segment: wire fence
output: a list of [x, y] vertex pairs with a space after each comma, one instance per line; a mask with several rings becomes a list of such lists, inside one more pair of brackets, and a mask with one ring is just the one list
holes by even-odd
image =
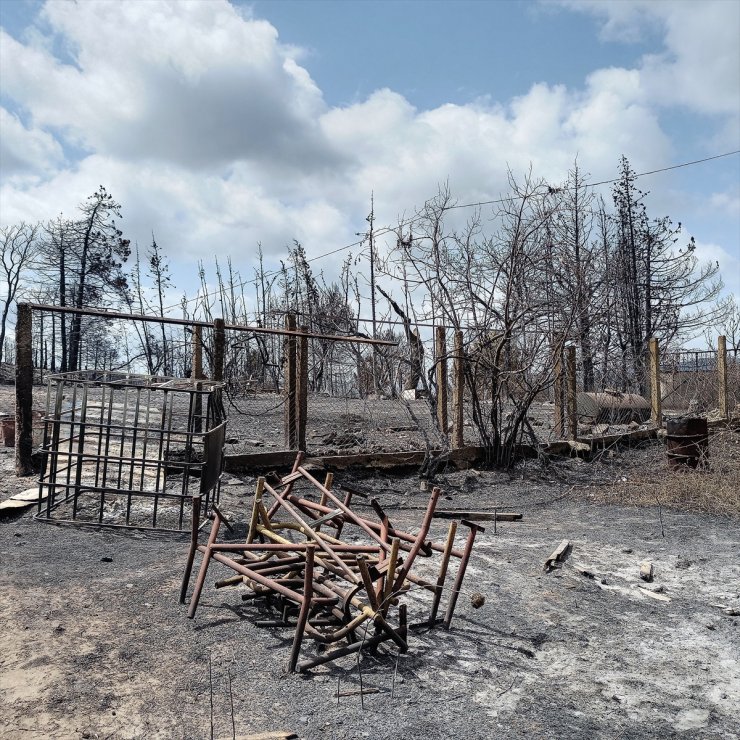
[[[647, 350], [635, 360], [633, 352], [612, 350], [607, 357], [589, 359], [582, 347], [570, 347], [559, 362], [548, 343], [540, 343], [536, 353], [524, 345], [532, 339], [525, 336], [521, 347], [509, 346], [505, 367], [491, 361], [489, 334], [465, 332], [461, 352], [465, 366], [461, 408], [462, 424], [453, 420], [453, 406], [461, 376], [451, 377], [458, 350], [452, 350], [451, 331], [441, 341], [424, 327], [406, 333], [381, 335], [386, 344], [368, 343], [364, 333], [339, 338], [321, 334], [321, 327], [300, 337], [285, 333], [285, 317], [275, 317], [274, 326], [254, 329], [222, 328], [220, 337], [214, 325], [170, 327], [174, 340], [146, 360], [174, 366], [179, 376], [222, 377], [228, 422], [225, 442], [227, 455], [288, 451], [300, 446], [310, 453], [325, 456], [449, 449], [453, 446], [488, 445], [495, 427], [503, 438], [509, 429], [517, 429], [517, 442], [536, 443], [603, 434], [612, 428], [645, 423], [651, 418], [650, 356]], [[667, 414], [711, 413], [718, 409], [720, 392], [718, 352], [691, 349], [662, 353], [659, 366], [663, 412]], [[726, 354], [728, 410], [733, 411], [740, 402], [740, 365], [737, 350]], [[140, 372], [142, 359], [135, 353], [127, 353], [128, 360], [121, 368], [111, 367], [109, 356], [100, 369]], [[102, 360], [91, 341], [82, 357], [85, 366]], [[36, 336], [34, 364], [44, 359], [42, 332]], [[302, 418], [302, 439], [294, 435], [297, 417]], [[153, 343], [159, 328], [140, 337]], [[33, 381], [38, 382], [45, 371], [36, 369]], [[438, 413], [446, 396], [447, 415]], [[196, 359], [195, 344], [203, 359]]]

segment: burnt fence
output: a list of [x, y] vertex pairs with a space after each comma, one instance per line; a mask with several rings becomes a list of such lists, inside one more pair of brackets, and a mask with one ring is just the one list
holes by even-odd
[[[209, 322], [33, 304], [19, 304], [16, 331], [16, 471], [24, 476], [33, 473], [33, 383], [39, 379], [33, 363], [33, 312], [76, 312], [128, 323], [138, 321], [178, 325], [187, 329], [190, 340], [185, 366], [192, 381], [207, 380], [223, 382], [227, 424], [224, 447], [227, 458], [279, 465], [281, 457], [298, 449], [326, 458], [415, 454], [414, 460], [421, 460], [419, 454], [472, 449], [481, 446], [480, 409], [475, 420], [465, 373], [466, 333], [437, 326], [425, 342], [424, 370], [417, 387], [409, 390], [409, 347], [390, 339], [322, 334], [298, 327], [294, 315], [286, 315], [284, 327], [230, 326], [220, 319]], [[610, 379], [604, 372], [590, 398], [585, 393], [580, 347], [567, 343], [561, 354], [539, 358], [552, 379], [526, 412], [535, 437], [527, 442], [546, 446], [603, 434], [601, 411], [643, 403], [642, 420], [661, 426], [664, 413], [713, 412], [726, 418], [740, 402], [740, 366], [737, 353], [727, 352], [721, 336], [716, 351], [662, 352], [657, 339], [650, 340], [642, 376], [635, 379], [635, 392], [617, 392], [610, 386]], [[520, 400], [513, 393], [502, 415], [515, 414]], [[485, 392], [475, 388], [482, 412], [487, 413]], [[619, 413], [608, 412], [609, 418], [618, 421]]]

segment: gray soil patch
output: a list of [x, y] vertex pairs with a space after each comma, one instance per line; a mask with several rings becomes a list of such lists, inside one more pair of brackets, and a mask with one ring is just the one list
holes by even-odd
[[[451, 631], [414, 629], [406, 656], [383, 649], [361, 661], [362, 686], [378, 692], [336, 697], [360, 688], [357, 660], [347, 657], [302, 676], [284, 675], [292, 631], [255, 627], [262, 607], [241, 600], [241, 589], [214, 590], [213, 582], [226, 573], [213, 566], [195, 621], [189, 621], [177, 598], [188, 539], [55, 526], [34, 521], [28, 514], [0, 523], [0, 616], [3, 646], [0, 656], [0, 737], [185, 738], [228, 737], [290, 729], [303, 738], [574, 738], [737, 737], [740, 712], [740, 616], [740, 542], [736, 520], [661, 511], [626, 507], [571, 500], [567, 490], [582, 479], [613, 479], [620, 461], [609, 468], [573, 463], [540, 476], [518, 479], [492, 472], [459, 472], [440, 475], [444, 508], [503, 508], [524, 513], [522, 522], [488, 524], [477, 545]], [[395, 523], [413, 528], [427, 499], [417, 479], [342, 475], [336, 477], [376, 495]], [[255, 478], [223, 487], [223, 507], [237, 522], [245, 522]], [[564, 537], [572, 541], [573, 552], [563, 566], [545, 574], [542, 563]], [[4, 496], [30, 484], [11, 475], [12, 454], [1, 455]], [[410, 600], [411, 623], [428, 614], [428, 594], [414, 592]], [[656, 576], [649, 585], [639, 579], [640, 563], [651, 560]], [[476, 610], [469, 599], [474, 590], [485, 595], [485, 604]], [[438, 520], [432, 535], [441, 539], [447, 524]]]

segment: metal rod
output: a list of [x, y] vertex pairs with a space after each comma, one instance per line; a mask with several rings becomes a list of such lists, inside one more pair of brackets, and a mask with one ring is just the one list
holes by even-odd
[[437, 581], [435, 587], [435, 594], [429, 618], [429, 625], [434, 626], [439, 606], [446, 577], [457, 528], [457, 521], [452, 521], [450, 525]]
[[288, 672], [291, 673], [295, 672], [301, 645], [310, 609], [313, 592], [313, 574], [314, 566], [315, 546], [309, 546], [306, 551], [306, 555], [304, 571], [303, 600], [301, 604], [288, 665]]
[[[214, 323], [189, 319], [180, 319], [140, 314], [132, 314], [98, 309], [65, 307], [46, 304], [31, 303], [27, 304], [30, 309], [56, 313], [70, 313], [91, 316], [104, 317], [110, 319], [134, 320], [146, 322], [211, 328]], [[389, 346], [398, 346], [397, 342], [381, 340], [358, 336], [317, 334], [266, 328], [252, 325], [224, 324], [224, 329], [233, 331], [280, 335], [305, 336], [311, 338], [332, 341], [345, 341], [363, 344], [373, 344]]]
[[474, 542], [478, 531], [485, 532], [484, 528], [472, 522], [466, 520], [461, 523], [471, 528], [464, 548], [464, 553], [460, 563], [444, 620], [444, 628], [449, 630], [452, 619], [459, 594], [461, 590], [462, 584], [471, 554]]
[[200, 517], [201, 500], [200, 496], [193, 496], [192, 501], [192, 518], [191, 541], [185, 571], [183, 577], [179, 599], [179, 603], [184, 604], [192, 570], [194, 559], [198, 546], [199, 523]]

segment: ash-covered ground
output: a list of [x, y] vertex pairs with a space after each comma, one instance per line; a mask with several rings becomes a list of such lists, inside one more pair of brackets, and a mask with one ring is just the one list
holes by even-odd
[[[276, 730], [294, 731], [300, 738], [572, 738], [739, 737], [740, 704], [740, 540], [736, 519], [674, 512], [664, 506], [637, 508], [620, 503], [624, 472], [659, 462], [651, 449], [615, 452], [592, 464], [569, 459], [543, 469], [532, 463], [515, 475], [473, 470], [441, 473], [436, 482], [443, 490], [442, 508], [521, 511], [522, 522], [487, 524], [478, 539], [452, 630], [413, 630], [405, 656], [384, 647], [374, 656], [344, 658], [303, 675], [285, 675], [292, 630], [255, 627], [261, 608], [241, 599], [242, 587], [216, 591], [212, 583], [227, 572], [212, 566], [196, 618], [191, 621], [177, 601], [188, 537], [63, 527], [34, 521], [28, 513], [0, 522], [0, 738], [226, 738]], [[336, 479], [375, 495], [397, 525], [414, 529], [428, 498], [415, 476], [399, 477], [362, 472], [337, 474]], [[256, 478], [226, 475], [221, 502], [229, 517], [244, 525]], [[34, 483], [12, 475], [12, 449], [0, 456], [0, 499]], [[573, 552], [562, 568], [546, 574], [542, 564], [563, 538], [571, 541]], [[429, 595], [418, 593], [411, 601], [411, 623], [427, 615]], [[649, 584], [639, 579], [640, 563], [652, 561], [656, 578]], [[474, 590], [485, 595], [485, 605], [475, 610], [469, 596]], [[439, 520], [431, 535], [442, 539], [447, 523]], [[336, 696], [359, 689], [360, 669], [366, 695]]]

